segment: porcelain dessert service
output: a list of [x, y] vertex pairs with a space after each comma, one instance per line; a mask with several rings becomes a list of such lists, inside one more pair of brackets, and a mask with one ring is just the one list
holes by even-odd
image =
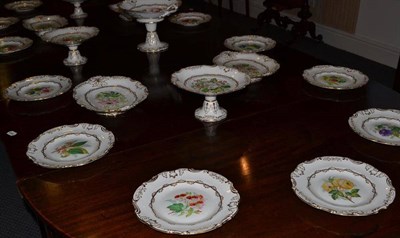
[[163, 21], [164, 17], [176, 12], [181, 3], [180, 1], [176, 0], [125, 0], [118, 6], [132, 17], [137, 19], [138, 22], [145, 24], [147, 32], [146, 38], [145, 42], [138, 45], [138, 49], [143, 52], [158, 52], [166, 50], [168, 47], [168, 43], [162, 42], [160, 41], [156, 31], [157, 23]]
[[297, 167], [291, 174], [292, 187], [298, 197], [310, 206], [336, 215], [349, 216], [365, 216], [378, 213], [382, 209], [386, 209], [393, 201], [395, 197], [395, 189], [387, 175], [370, 165], [359, 161], [355, 161], [346, 157], [332, 156], [317, 157], [313, 160], [301, 163]]
[[25, 0], [23, 1], [16, 1], [5, 4], [4, 7], [9, 10], [12, 10], [18, 13], [22, 13], [31, 11], [38, 7], [42, 5], [42, 2], [38, 0]]
[[141, 221], [156, 230], [169, 234], [190, 235], [199, 234], [211, 231], [220, 227], [234, 217], [238, 210], [238, 206], [240, 199], [240, 195], [229, 180], [221, 175], [211, 171], [181, 168], [176, 170], [163, 172], [155, 176], [150, 180], [138, 187], [134, 193], [132, 202], [135, 209], [136, 214]]
[[67, 19], [58, 15], [39, 15], [32, 18], [27, 19], [23, 21], [23, 26], [27, 29], [35, 32], [39, 36], [43, 35], [45, 33], [55, 29], [61, 28], [67, 25], [68, 23]]
[[223, 66], [236, 68], [236, 69], [249, 75], [252, 83], [260, 81], [263, 77], [271, 75], [275, 73], [280, 67], [280, 66], [275, 60], [263, 55], [258, 54], [254, 53], [245, 53], [239, 52], [225, 51], [213, 58], [213, 63], [217, 65], [221, 65]]
[[242, 36], [234, 36], [229, 38], [224, 41], [224, 46], [231, 50], [240, 52], [251, 53], [255, 53], [269, 50], [275, 47], [276, 43], [273, 39], [261, 36], [255, 35], [244, 35]]
[[114, 116], [122, 113], [132, 108], [146, 99], [148, 95], [148, 91], [146, 87], [138, 81], [132, 79], [127, 77], [119, 76], [95, 76], [83, 82], [75, 87], [73, 91], [73, 96], [77, 103], [83, 107], [96, 112], [99, 114], [109, 116]]
[[5, 55], [24, 50], [31, 46], [34, 43], [31, 39], [23, 37], [13, 36], [7, 36], [9, 37], [4, 37], [0, 38], [0, 55]]
[[6, 29], [12, 25], [18, 22], [19, 20], [18, 18], [14, 17], [0, 17], [0, 30], [2, 30]]
[[209, 14], [205, 14], [200, 12], [185, 12], [183, 13], [179, 13], [174, 15], [169, 18], [169, 21], [173, 23], [187, 27], [194, 27], [204, 23], [209, 22], [212, 18]]
[[59, 126], [46, 131], [29, 143], [26, 154], [33, 162], [41, 166], [49, 168], [64, 168], [80, 166], [90, 163], [103, 157], [113, 146], [115, 139], [114, 134], [102, 126], [95, 124], [79, 123], [79, 124]]
[[81, 55], [78, 49], [78, 46], [85, 41], [97, 35], [99, 31], [99, 29], [95, 27], [81, 26], [76, 27], [69, 27], [61, 28], [45, 33], [41, 36], [43, 40], [53, 43], [67, 46], [69, 48], [69, 52], [68, 57], [64, 59], [63, 63], [68, 66], [75, 66], [84, 64], [87, 62], [87, 58], [82, 56]]
[[362, 110], [355, 113], [349, 118], [348, 122], [353, 131], [362, 137], [371, 141], [383, 144], [394, 146], [400, 146], [400, 110], [388, 109], [370, 108], [372, 109]]
[[195, 117], [201, 121], [206, 122], [213, 122], [220, 121], [226, 118], [227, 114], [227, 111], [219, 106], [216, 97], [218, 95], [229, 93], [245, 88], [251, 81], [248, 75], [236, 69], [223, 66], [217, 66], [200, 65], [196, 66], [192, 66], [184, 68], [172, 74], [171, 78], [171, 82], [178, 87], [191, 92], [203, 95], [206, 97], [202, 107], [197, 109], [195, 112]]
[[4, 93], [6, 97], [12, 100], [19, 101], [36, 101], [43, 100], [55, 97], [60, 95], [64, 93], [70, 89], [72, 85], [72, 81], [68, 78], [58, 75], [39, 75], [37, 76], [33, 76], [20, 81], [14, 83], [6, 89]]
[[74, 5], [74, 12], [69, 16], [73, 19], [78, 19], [85, 18], [87, 17], [87, 13], [84, 12], [81, 6], [82, 3], [86, 1], [87, 0], [63, 0], [70, 3]]
[[344, 90], [355, 89], [363, 86], [367, 84], [369, 79], [366, 75], [356, 70], [343, 67], [334, 66], [330, 65], [319, 65], [303, 71], [303, 78], [309, 83], [315, 86], [322, 88], [338, 90]]

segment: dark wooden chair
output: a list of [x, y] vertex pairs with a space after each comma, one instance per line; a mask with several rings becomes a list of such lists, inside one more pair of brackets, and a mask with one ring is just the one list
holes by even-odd
[[[249, 1], [250, 0], [245, 0], [245, 14], [246, 16], [250, 16]], [[233, 0], [229, 0], [229, 10], [232, 11], [234, 10], [233, 4]], [[222, 2], [223, 2], [222, 0], [218, 0], [218, 7], [221, 14], [222, 11]]]
[[[299, 36], [305, 36], [308, 32], [312, 38], [321, 41], [323, 36], [319, 35], [316, 35], [316, 27], [315, 23], [308, 20], [312, 15], [310, 11], [309, 6], [308, 0], [265, 0], [263, 3], [266, 9], [261, 13], [257, 16], [258, 24], [261, 26], [265, 24], [270, 24], [273, 19], [277, 25], [286, 29], [288, 25], [292, 25], [291, 31], [296, 39]], [[282, 17], [280, 13], [283, 10], [290, 9], [294, 9], [299, 8], [300, 10], [297, 15], [301, 20], [298, 22], [294, 21], [287, 17]]]

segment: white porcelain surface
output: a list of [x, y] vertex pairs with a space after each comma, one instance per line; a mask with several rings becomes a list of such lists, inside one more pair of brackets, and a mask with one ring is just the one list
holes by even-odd
[[329, 89], [342, 90], [346, 90], [358, 88], [363, 86], [368, 83], [369, 78], [365, 75], [359, 71], [352, 69], [341, 67], [329, 65], [319, 65], [303, 71], [303, 75], [304, 79], [311, 84], [318, 87]]
[[103, 157], [113, 146], [115, 138], [111, 131], [106, 130], [103, 126], [94, 124], [80, 123], [81, 124], [67, 125], [53, 128], [44, 132], [35, 139], [28, 145], [27, 156], [35, 163], [41, 166], [49, 168], [64, 168], [80, 166], [90, 163]]
[[237, 69], [247, 74], [251, 77], [251, 82], [254, 83], [260, 81], [264, 77], [271, 75], [277, 71], [281, 67], [275, 60], [263, 55], [258, 54], [254, 53], [245, 53], [239, 52], [225, 51], [214, 57], [213, 62], [214, 64], [228, 67], [232, 67]]
[[30, 77], [24, 80], [20, 81], [14, 83], [5, 90], [5, 96], [12, 100], [21, 101], [37, 101], [52, 98], [60, 95], [64, 93], [70, 89], [72, 84], [71, 80], [63, 76], [57, 75], [41, 75], [37, 76]]
[[310, 161], [306, 161], [298, 165], [296, 169], [291, 174], [292, 187], [297, 196], [306, 203], [313, 207], [336, 215], [349, 216], [365, 216], [378, 213], [382, 209], [386, 209], [393, 201], [395, 197], [395, 189], [387, 175], [370, 165], [359, 161], [355, 161], [345, 157], [331, 156], [325, 156], [316, 158]]
[[359, 135], [364, 138], [378, 143], [395, 146], [400, 146], [400, 111], [392, 109], [384, 109], [373, 108], [365, 110], [359, 111], [354, 114], [350, 117], [348, 121], [351, 128]]
[[163, 172], [157, 175], [137, 188], [133, 196], [133, 203], [136, 214], [140, 220], [154, 229], [168, 234], [191, 235], [204, 233], [218, 228], [233, 218], [237, 212], [240, 199], [239, 194], [231, 182], [221, 175], [207, 170], [197, 170], [182, 168], [176, 170]]
[[227, 39], [224, 42], [225, 47], [234, 51], [236, 51], [248, 53], [255, 53], [269, 50], [275, 47], [276, 43], [273, 39], [256, 35], [245, 35], [241, 36], [234, 36]]
[[118, 6], [124, 10], [130, 15], [135, 18], [150, 19], [154, 19], [163, 18], [173, 13], [177, 10], [181, 3], [180, 1], [176, 0], [125, 0]]
[[186, 12], [182, 13], [179, 13], [174, 15], [169, 18], [169, 21], [176, 24], [189, 27], [197, 26], [204, 23], [209, 22], [212, 18], [209, 14], [205, 14], [200, 12]]
[[23, 50], [29, 47], [33, 44], [33, 41], [31, 39], [23, 37], [14, 36], [10, 36], [8, 37], [4, 37], [0, 38], [0, 55], [4, 55], [9, 54]]
[[42, 2], [38, 0], [27, 0], [25, 1], [17, 1], [11, 2], [5, 5], [4, 5], [6, 9], [11, 10], [18, 12], [26, 12], [31, 11], [40, 6], [41, 4], [42, 6]]
[[14, 17], [0, 17], [0, 30], [6, 29], [12, 25], [18, 22], [19, 20], [18, 18]]
[[37, 32], [40, 35], [52, 30], [66, 26], [68, 23], [67, 19], [58, 15], [39, 15], [32, 18], [27, 19], [23, 21], [23, 25], [26, 29]]
[[126, 111], [132, 108], [146, 99], [148, 95], [148, 91], [146, 87], [138, 81], [132, 80], [131, 78], [120, 76], [97, 76], [89, 79], [76, 86], [73, 91], [73, 97], [79, 105], [88, 109], [104, 115], [116, 115]]

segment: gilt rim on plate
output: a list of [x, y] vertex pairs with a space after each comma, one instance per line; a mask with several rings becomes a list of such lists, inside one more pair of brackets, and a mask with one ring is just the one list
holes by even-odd
[[26, 155], [36, 164], [48, 168], [68, 168], [86, 165], [99, 159], [106, 155], [113, 145], [115, 140], [114, 134], [102, 126], [97, 124], [79, 123], [80, 124], [69, 125], [65, 125], [53, 128], [46, 131], [41, 134], [35, 139], [29, 143]]
[[318, 65], [308, 69], [304, 70], [303, 77], [306, 81], [312, 85], [322, 88], [336, 90], [347, 90], [359, 88], [367, 84], [369, 80], [368, 76], [357, 70], [344, 67], [328, 65]]
[[292, 188], [298, 197], [304, 202], [313, 207], [327, 212], [332, 214], [344, 216], [365, 216], [378, 213], [380, 210], [385, 209], [392, 203], [395, 197], [395, 189], [392, 185], [391, 181], [387, 175], [372, 166], [368, 164], [345, 157], [335, 156], [323, 156], [299, 164], [291, 174]]
[[136, 214], [140, 221], [158, 231], [170, 234], [189, 235], [199, 234], [211, 231], [220, 227], [233, 218], [238, 211], [238, 207], [240, 199], [240, 195], [231, 182], [223, 176], [214, 172], [206, 170], [198, 170], [183, 168], [171, 171], [167, 171], [160, 173], [138, 187], [134, 193], [132, 201]]
[[364, 138], [377, 143], [394, 146], [400, 146], [400, 110], [391, 109], [369, 108], [371, 109], [362, 110], [355, 113], [351, 116], [348, 120], [349, 125], [355, 133]]

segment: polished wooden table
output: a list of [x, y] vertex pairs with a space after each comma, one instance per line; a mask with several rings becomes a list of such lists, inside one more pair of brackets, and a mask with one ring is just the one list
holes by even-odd
[[[178, 89], [170, 83], [170, 75], [183, 67], [202, 64], [212, 64], [212, 58], [224, 50], [223, 41], [230, 36], [248, 34], [257, 26], [256, 20], [228, 12], [218, 15], [218, 10], [210, 5], [184, 1], [181, 11], [192, 9], [213, 14], [212, 21], [200, 27], [188, 29], [174, 25], [166, 20], [158, 24], [158, 34], [161, 40], [170, 43], [169, 49], [159, 54], [146, 54], [138, 51], [135, 47], [145, 39], [145, 27], [140, 23], [123, 21], [109, 9], [107, 1], [88, 1], [82, 6], [89, 15], [83, 24], [98, 27], [101, 33], [80, 46], [81, 54], [89, 58], [83, 67], [68, 68], [61, 63], [67, 55], [66, 47], [46, 43], [18, 25], [2, 34], [27, 36], [34, 39], [34, 46], [23, 52], [1, 58], [0, 70], [3, 89], [14, 82], [30, 76], [45, 74], [62, 75], [71, 78], [75, 85], [93, 76], [102, 75], [124, 75], [140, 81], [149, 88], [149, 98], [124, 114], [116, 117], [104, 117], [80, 107], [73, 99], [71, 90], [63, 96], [39, 102], [24, 103], [1, 99], [0, 134], [18, 179], [17, 183], [23, 198], [38, 218], [45, 234], [50, 237], [171, 237], [152, 229], [137, 219], [132, 203], [132, 195], [138, 186], [160, 172], [184, 168], [205, 169], [219, 173], [231, 181], [241, 196], [238, 213], [233, 219], [217, 229], [198, 237], [400, 237], [400, 203], [398, 198], [387, 209], [366, 217], [341, 217], [313, 208], [300, 200], [292, 190], [290, 174], [299, 163], [321, 156], [331, 155], [344, 156], [371, 164], [388, 175], [396, 189], [400, 192], [400, 178], [399, 147], [381, 145], [360, 137], [350, 129], [347, 120], [356, 111], [371, 108], [387, 108], [400, 109], [400, 95], [376, 82], [372, 79], [366, 87], [352, 91], [334, 92], [314, 87], [305, 82], [302, 77], [303, 70], [324, 62], [279, 44], [274, 49], [263, 53], [277, 60], [281, 66], [277, 73], [240, 91], [218, 97], [219, 104], [228, 110], [228, 119], [216, 124], [204, 124], [194, 118], [194, 110], [202, 105], [204, 97]], [[85, 166], [66, 169], [46, 169], [35, 164], [26, 157], [27, 145], [41, 133], [53, 127], [81, 122], [100, 124], [114, 133], [116, 140], [114, 147], [101, 159]], [[60, 14], [68, 17], [73, 7], [62, 1], [46, 1], [34, 14]], [[17, 135], [8, 135], [12, 130]]]

